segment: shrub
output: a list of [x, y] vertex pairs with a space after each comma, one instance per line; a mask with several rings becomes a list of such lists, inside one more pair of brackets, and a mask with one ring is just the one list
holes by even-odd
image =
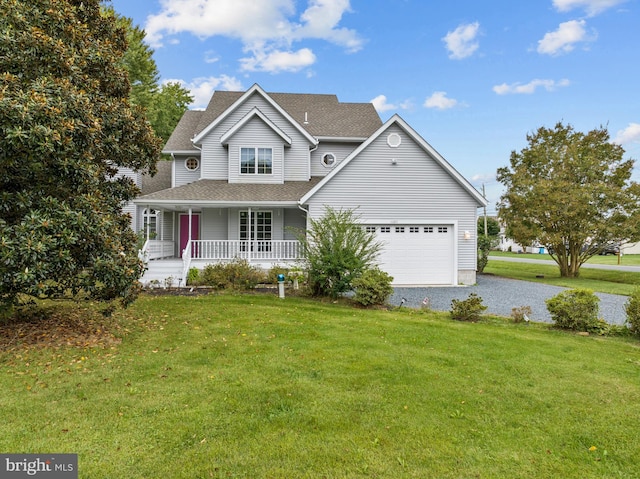
[[278, 274], [285, 274], [285, 281], [290, 281], [291, 279], [289, 276], [287, 268], [280, 266], [274, 266], [267, 271], [266, 276], [265, 282], [268, 284], [278, 284]]
[[528, 321], [528, 317], [532, 315], [532, 310], [530, 306], [522, 306], [518, 307], [512, 308], [511, 317], [514, 323], [520, 323]]
[[386, 303], [393, 290], [391, 283], [394, 279], [389, 274], [377, 268], [366, 269], [361, 276], [352, 282], [355, 292], [354, 301], [364, 306], [377, 305], [381, 305]]
[[193, 267], [189, 269], [187, 276], [187, 285], [199, 285], [200, 277], [200, 270], [197, 268]]
[[492, 238], [483, 235], [479, 235], [477, 239], [478, 256], [477, 263], [477, 272], [482, 273], [488, 262], [489, 258], [489, 254], [491, 249], [494, 242]]
[[237, 258], [228, 263], [219, 263], [207, 265], [200, 274], [200, 284], [210, 286], [220, 289], [252, 289], [258, 284], [265, 281], [265, 273], [259, 268], [251, 265], [245, 260]]
[[296, 235], [302, 246], [306, 269], [308, 276], [308, 286], [312, 295], [317, 296], [328, 296], [336, 299], [340, 294], [353, 290], [352, 281], [361, 276], [366, 269], [372, 267], [382, 247], [382, 243], [376, 241], [375, 232], [370, 232], [358, 225], [359, 217], [351, 210], [337, 210], [327, 207], [322, 217], [318, 219], [310, 219], [308, 231], [297, 231]]
[[451, 302], [451, 310], [450, 312], [452, 319], [460, 321], [469, 321], [474, 322], [479, 320], [481, 315], [487, 308], [482, 302], [482, 298], [475, 293], [471, 293], [466, 300], [461, 300], [453, 299]]
[[598, 319], [599, 307], [599, 299], [592, 291], [584, 289], [574, 289], [564, 291], [553, 297], [546, 300], [547, 308], [557, 328], [574, 331], [601, 333], [604, 325], [606, 330], [606, 323]]
[[633, 292], [629, 297], [625, 305], [626, 319], [626, 323], [633, 334], [640, 335], [640, 288], [636, 288]]

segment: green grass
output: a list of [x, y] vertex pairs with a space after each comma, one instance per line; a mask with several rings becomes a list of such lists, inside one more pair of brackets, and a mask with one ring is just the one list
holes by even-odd
[[[635, 254], [633, 255], [623, 255], [618, 262], [618, 256], [612, 255], [597, 255], [590, 258], [587, 262], [589, 264], [621, 265], [628, 266], [640, 266], [640, 255]], [[553, 259], [547, 254], [538, 254], [532, 253], [522, 254], [507, 252], [495, 251], [491, 251], [490, 256], [499, 257], [507, 257], [542, 260], [547, 260], [553, 263]]]
[[290, 297], [283, 301], [272, 295], [143, 297], [118, 321], [124, 334], [122, 342], [105, 348], [22, 349], [0, 353], [0, 450], [7, 452], [78, 452], [80, 478], [424, 478], [639, 477], [640, 351], [636, 339], [583, 337], [551, 330], [545, 325], [513, 325], [494, 318], [477, 324], [453, 322], [446, 313], [369, 310]]
[[[606, 270], [581, 267], [579, 278], [564, 278], [560, 277], [559, 269], [553, 260], [546, 264], [500, 261], [500, 256], [491, 254], [484, 273], [510, 278], [543, 283], [571, 288], [584, 288], [599, 292], [623, 295], [630, 295], [636, 288], [640, 287], [640, 273], [616, 270]], [[536, 255], [525, 255], [532, 257]]]

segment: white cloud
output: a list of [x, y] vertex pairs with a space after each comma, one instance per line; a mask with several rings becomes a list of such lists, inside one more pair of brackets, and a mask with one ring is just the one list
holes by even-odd
[[504, 83], [493, 87], [493, 91], [498, 95], [515, 94], [533, 94], [540, 86], [548, 91], [553, 91], [560, 87], [565, 87], [570, 85], [570, 81], [567, 79], [563, 79], [559, 81], [539, 79], [535, 79], [526, 84], [517, 83], [509, 84]]
[[214, 51], [209, 50], [204, 53], [204, 62], [210, 64], [215, 63], [219, 61], [219, 58]]
[[612, 7], [625, 2], [627, 0], [553, 0], [553, 4], [556, 9], [561, 12], [566, 12], [578, 8], [583, 8], [589, 16], [594, 16]]
[[442, 39], [445, 42], [447, 50], [449, 50], [449, 58], [454, 59], [462, 59], [470, 56], [478, 49], [479, 44], [476, 40], [479, 33], [479, 22], [468, 24], [462, 24], [453, 31], [448, 32]]
[[588, 37], [585, 27], [586, 23], [584, 20], [573, 20], [559, 24], [558, 30], [551, 32], [545, 34], [542, 40], [539, 41], [537, 51], [542, 54], [557, 55], [563, 53], [567, 53], [573, 50], [576, 43], [589, 41], [593, 41], [594, 37]]
[[425, 101], [423, 106], [427, 108], [435, 108], [441, 110], [449, 109], [454, 107], [458, 105], [458, 101], [454, 99], [448, 98], [446, 92], [442, 91], [436, 91], [429, 97]]
[[295, 52], [289, 51], [274, 51], [268, 52], [258, 49], [253, 52], [253, 57], [245, 58], [240, 59], [241, 69], [245, 71], [261, 71], [274, 73], [282, 71], [296, 72], [315, 63], [316, 58], [313, 52], [306, 47]]
[[631, 143], [640, 143], [640, 123], [630, 123], [625, 129], [618, 131], [615, 138], [613, 142], [621, 145]]
[[394, 110], [409, 110], [412, 106], [410, 101], [406, 100], [398, 104], [388, 103], [386, 95], [379, 95], [370, 101], [378, 112], [382, 112]]
[[303, 48], [293, 51], [291, 47], [292, 43], [311, 39], [322, 40], [341, 46], [351, 53], [360, 50], [365, 43], [356, 31], [339, 26], [344, 14], [350, 12], [350, 0], [308, 0], [307, 9], [298, 14], [296, 7], [297, 1], [291, 0], [161, 0], [161, 12], [148, 17], [145, 27], [147, 41], [155, 48], [161, 47], [166, 38], [179, 33], [189, 33], [203, 39], [219, 35], [237, 39], [243, 44], [244, 51], [253, 53], [253, 58], [242, 58], [242, 64], [248, 69], [276, 72], [279, 64], [286, 71], [296, 71], [314, 62], [316, 58], [309, 48]]
[[210, 100], [214, 90], [243, 91], [244, 89], [240, 81], [232, 77], [225, 75], [218, 77], [202, 77], [196, 78], [189, 82], [179, 79], [168, 79], [163, 81], [163, 84], [170, 83], [178, 83], [184, 88], [189, 90], [194, 99], [190, 107], [192, 109], [204, 109]]

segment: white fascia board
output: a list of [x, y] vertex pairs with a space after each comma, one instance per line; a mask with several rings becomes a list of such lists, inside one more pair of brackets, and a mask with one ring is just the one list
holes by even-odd
[[321, 136], [316, 137], [318, 141], [323, 142], [347, 143], [360, 143], [365, 141], [368, 139], [365, 137], [339, 137]]
[[192, 149], [194, 150], [162, 150], [161, 154], [185, 155], [200, 155], [201, 151], [197, 149]]
[[227, 144], [228, 140], [236, 133], [246, 125], [249, 121], [255, 117], [259, 118], [271, 129], [279, 136], [290, 146], [292, 143], [292, 139], [278, 127], [255, 106], [251, 111], [224, 134], [220, 139], [220, 144]]
[[282, 115], [313, 145], [317, 145], [317, 140], [312, 136], [294, 119], [283, 109], [256, 83], [249, 89], [235, 102], [229, 107], [210, 124], [191, 140], [193, 144], [200, 144], [203, 138], [210, 132], [230, 114], [246, 101], [253, 93], [257, 93], [261, 96]]
[[252, 207], [256, 206], [261, 207], [298, 207], [298, 201], [219, 201], [197, 200], [182, 201], [168, 200], [146, 200], [142, 198], [133, 199], [133, 204], [144, 206], [159, 207], [168, 207], [172, 209], [187, 209], [194, 206], [201, 207]]
[[313, 188], [305, 195], [300, 199], [300, 205], [304, 204], [318, 191], [335, 176], [376, 139], [380, 136], [392, 125], [396, 124], [419, 145], [425, 151], [429, 154], [477, 201], [479, 205], [486, 206], [489, 202], [428, 143], [396, 113], [364, 142], [355, 149], [352, 153], [327, 175]]

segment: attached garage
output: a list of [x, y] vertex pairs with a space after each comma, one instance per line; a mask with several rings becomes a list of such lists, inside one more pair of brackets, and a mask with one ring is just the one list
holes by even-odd
[[427, 225], [396, 224], [392, 225], [371, 225], [367, 226], [368, 231], [375, 232], [378, 240], [385, 245], [379, 257], [380, 268], [394, 277], [393, 285], [453, 285], [456, 280], [454, 229], [453, 225], [441, 224]]

